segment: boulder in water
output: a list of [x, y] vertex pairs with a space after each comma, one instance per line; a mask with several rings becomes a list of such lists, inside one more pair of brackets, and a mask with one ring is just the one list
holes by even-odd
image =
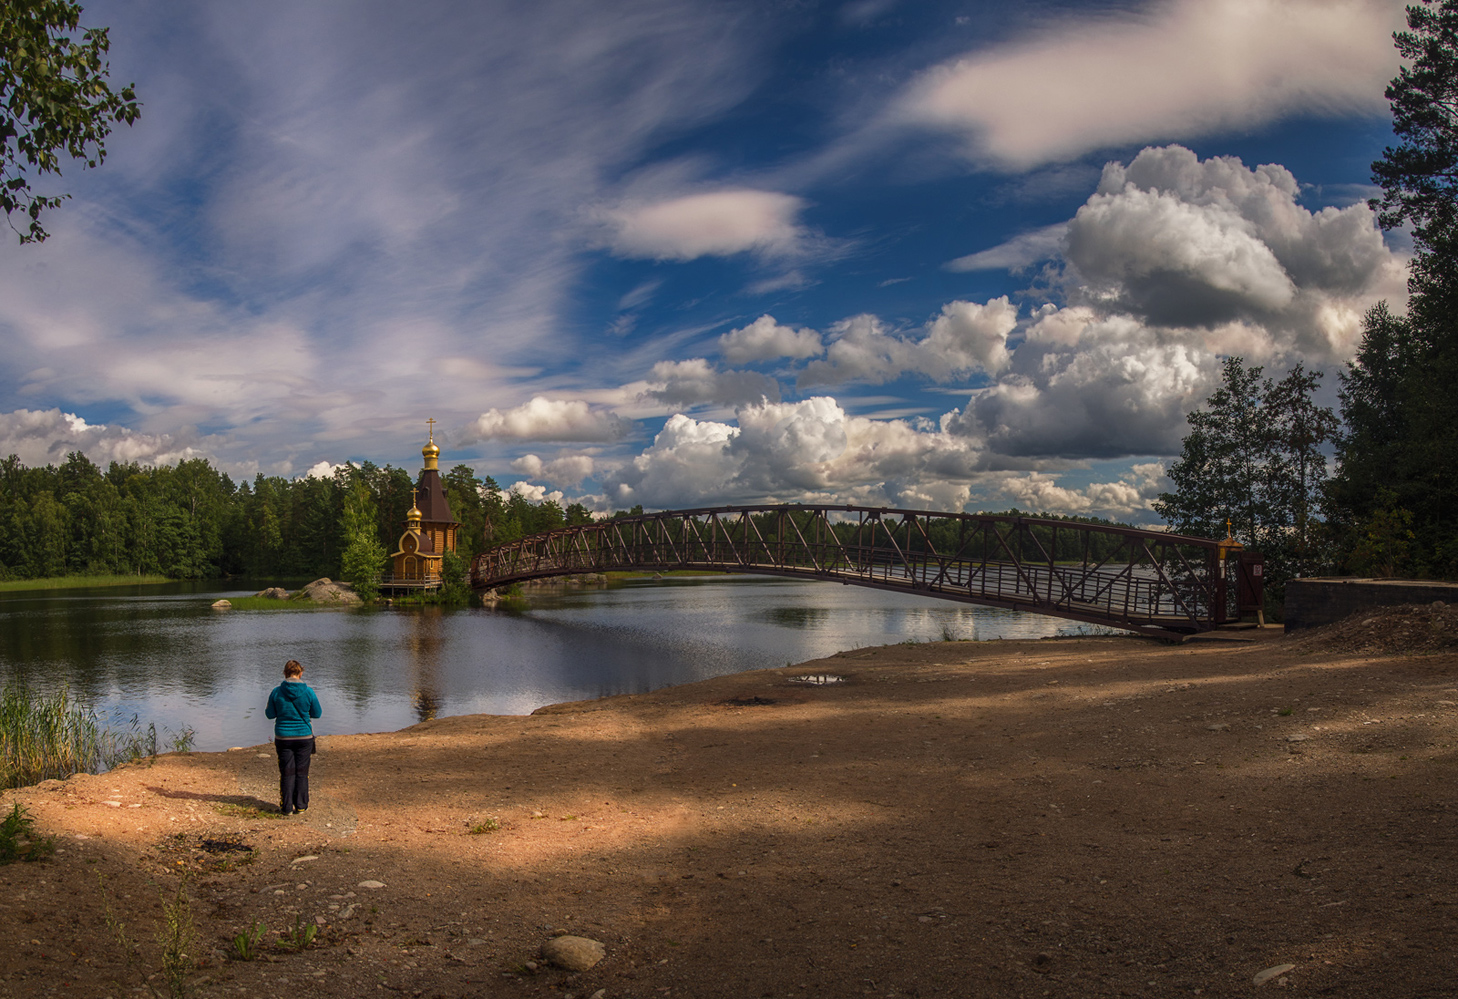
[[362, 599], [355, 593], [351, 584], [343, 582], [335, 582], [324, 576], [303, 587], [295, 596], [300, 599], [309, 600], [317, 603], [343, 605], [362, 604]]

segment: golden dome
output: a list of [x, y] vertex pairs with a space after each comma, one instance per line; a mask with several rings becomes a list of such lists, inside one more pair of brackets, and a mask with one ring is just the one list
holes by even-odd
[[407, 520], [419, 521], [423, 516], [422, 511], [417, 508], [416, 506], [412, 505], [411, 509], [407, 511], [406, 516]]
[[437, 464], [441, 449], [433, 441], [433, 425], [436, 421], [432, 418], [427, 421], [430, 428], [428, 444], [421, 448], [426, 470], [437, 470]]

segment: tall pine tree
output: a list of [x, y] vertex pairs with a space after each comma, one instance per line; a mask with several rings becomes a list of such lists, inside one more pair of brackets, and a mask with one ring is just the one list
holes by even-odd
[[[1425, 576], [1458, 576], [1458, 327], [1458, 0], [1428, 0], [1407, 8], [1408, 29], [1393, 36], [1406, 64], [1386, 90], [1400, 142], [1371, 167], [1384, 196], [1371, 202], [1383, 228], [1410, 227], [1415, 250], [1410, 277], [1408, 314], [1397, 318], [1382, 304], [1367, 314], [1362, 345], [1342, 379], [1342, 415], [1346, 428], [1338, 442], [1338, 470], [1327, 496], [1327, 509], [1345, 571]], [[1394, 524], [1411, 525], [1411, 544], [1384, 543]]]

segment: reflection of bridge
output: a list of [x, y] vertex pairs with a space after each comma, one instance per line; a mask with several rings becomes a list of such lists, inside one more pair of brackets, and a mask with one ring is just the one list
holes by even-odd
[[630, 570], [706, 570], [814, 578], [1044, 614], [1166, 637], [1211, 629], [1260, 604], [1258, 559], [1243, 558], [1241, 582], [1227, 594], [1226, 565], [1219, 541], [1136, 529], [1024, 517], [829, 506], [785, 505], [668, 511], [602, 521], [535, 535], [491, 548], [473, 560], [471, 586], [483, 590], [532, 579], [579, 573]]

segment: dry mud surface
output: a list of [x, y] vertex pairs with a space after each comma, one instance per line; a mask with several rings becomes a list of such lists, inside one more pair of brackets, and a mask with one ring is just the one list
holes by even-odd
[[[180, 756], [9, 793], [60, 846], [51, 860], [0, 867], [0, 996], [138, 997], [144, 972], [155, 971], [159, 892], [173, 893], [184, 876], [201, 940], [191, 994], [202, 996], [646, 997], [1327, 995], [1396, 998], [1454, 996], [1458, 921], [1458, 654], [1351, 651], [1352, 636], [1287, 638], [1271, 628], [1171, 646], [1133, 638], [899, 645], [629, 697], [554, 706], [529, 717], [477, 716], [438, 719], [396, 733], [323, 738], [314, 766], [315, 806], [301, 819], [272, 818], [277, 779], [271, 746]], [[227, 940], [257, 920], [276, 931], [299, 917], [325, 925], [314, 948], [242, 962], [226, 958]], [[586, 973], [530, 966], [544, 941], [564, 931], [604, 942], [607, 957]], [[141, 968], [129, 967], [105, 923], [99, 874], [141, 948]], [[846, 681], [821, 687], [791, 681], [828, 672]], [[204, 839], [251, 848], [204, 852]], [[1256, 985], [1260, 971], [1294, 965]]]

